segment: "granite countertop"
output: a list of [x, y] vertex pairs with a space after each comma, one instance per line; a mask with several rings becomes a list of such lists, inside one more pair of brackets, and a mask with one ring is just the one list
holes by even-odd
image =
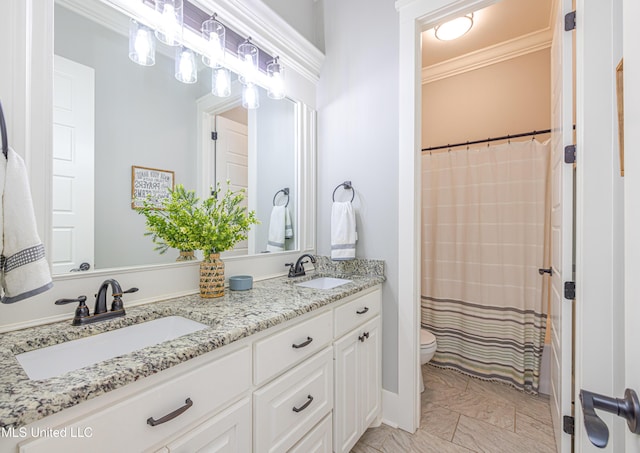
[[[307, 276], [294, 279], [283, 277], [255, 282], [252, 291], [231, 291], [226, 288], [224, 297], [213, 299], [202, 299], [197, 294], [126, 308], [127, 316], [84, 326], [72, 326], [70, 320], [0, 334], [0, 427], [20, 427], [170, 367], [314, 310], [378, 284], [384, 282], [384, 262], [374, 260], [359, 260], [333, 263], [326, 257], [318, 257], [315, 271], [309, 272]], [[30, 380], [14, 356], [28, 351], [171, 315], [182, 316], [211, 326], [193, 333], [48, 379]], [[292, 284], [318, 276], [347, 277], [353, 282], [328, 290], [318, 290], [297, 286]]]

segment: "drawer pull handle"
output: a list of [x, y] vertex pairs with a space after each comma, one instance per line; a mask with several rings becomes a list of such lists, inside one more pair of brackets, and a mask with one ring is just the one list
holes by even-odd
[[193, 405], [192, 399], [186, 398], [185, 405], [166, 415], [157, 420], [150, 416], [147, 420], [147, 424], [152, 426], [156, 426], [162, 424], [171, 420], [177, 417], [183, 413]]
[[369, 338], [369, 332], [366, 332], [362, 335], [357, 338], [362, 342]]
[[298, 344], [293, 344], [292, 347], [297, 349], [305, 347], [310, 344], [313, 340], [311, 337], [307, 337], [307, 340], [302, 343]]
[[360, 315], [363, 314], [367, 313], [369, 310], [369, 308], [365, 306], [364, 309], [357, 311], [355, 312]]
[[310, 405], [314, 398], [310, 395], [308, 395], [308, 399], [306, 403], [300, 407], [298, 408], [294, 406], [292, 409], [293, 411], [297, 413], [302, 411], [308, 407]]

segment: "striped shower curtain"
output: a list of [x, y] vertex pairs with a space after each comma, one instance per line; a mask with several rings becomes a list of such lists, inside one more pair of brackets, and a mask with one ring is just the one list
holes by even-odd
[[438, 347], [431, 364], [453, 369], [484, 379], [503, 382], [532, 393], [538, 392], [540, 366], [546, 326], [549, 276], [540, 276], [538, 268], [549, 267], [550, 183], [550, 144], [528, 141], [467, 150], [427, 154], [422, 157], [423, 185], [422, 298], [422, 325], [436, 336]]

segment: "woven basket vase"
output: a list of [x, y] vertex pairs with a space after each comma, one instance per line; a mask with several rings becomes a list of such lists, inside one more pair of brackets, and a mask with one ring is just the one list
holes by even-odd
[[224, 275], [224, 263], [220, 258], [220, 253], [214, 253], [200, 263], [200, 281], [199, 285], [200, 289], [200, 296], [203, 298], [213, 298], [222, 297], [224, 294], [224, 284], [225, 280]]

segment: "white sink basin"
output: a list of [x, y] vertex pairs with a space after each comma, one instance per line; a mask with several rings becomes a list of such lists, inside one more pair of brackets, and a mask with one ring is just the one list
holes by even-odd
[[169, 316], [95, 335], [39, 349], [16, 355], [17, 359], [27, 374], [29, 378], [33, 380], [50, 378], [106, 360], [207, 328], [210, 326], [179, 316]]
[[338, 278], [326, 277], [320, 277], [304, 282], [298, 283], [295, 285], [299, 286], [316, 289], [331, 289], [351, 282], [351, 280]]

